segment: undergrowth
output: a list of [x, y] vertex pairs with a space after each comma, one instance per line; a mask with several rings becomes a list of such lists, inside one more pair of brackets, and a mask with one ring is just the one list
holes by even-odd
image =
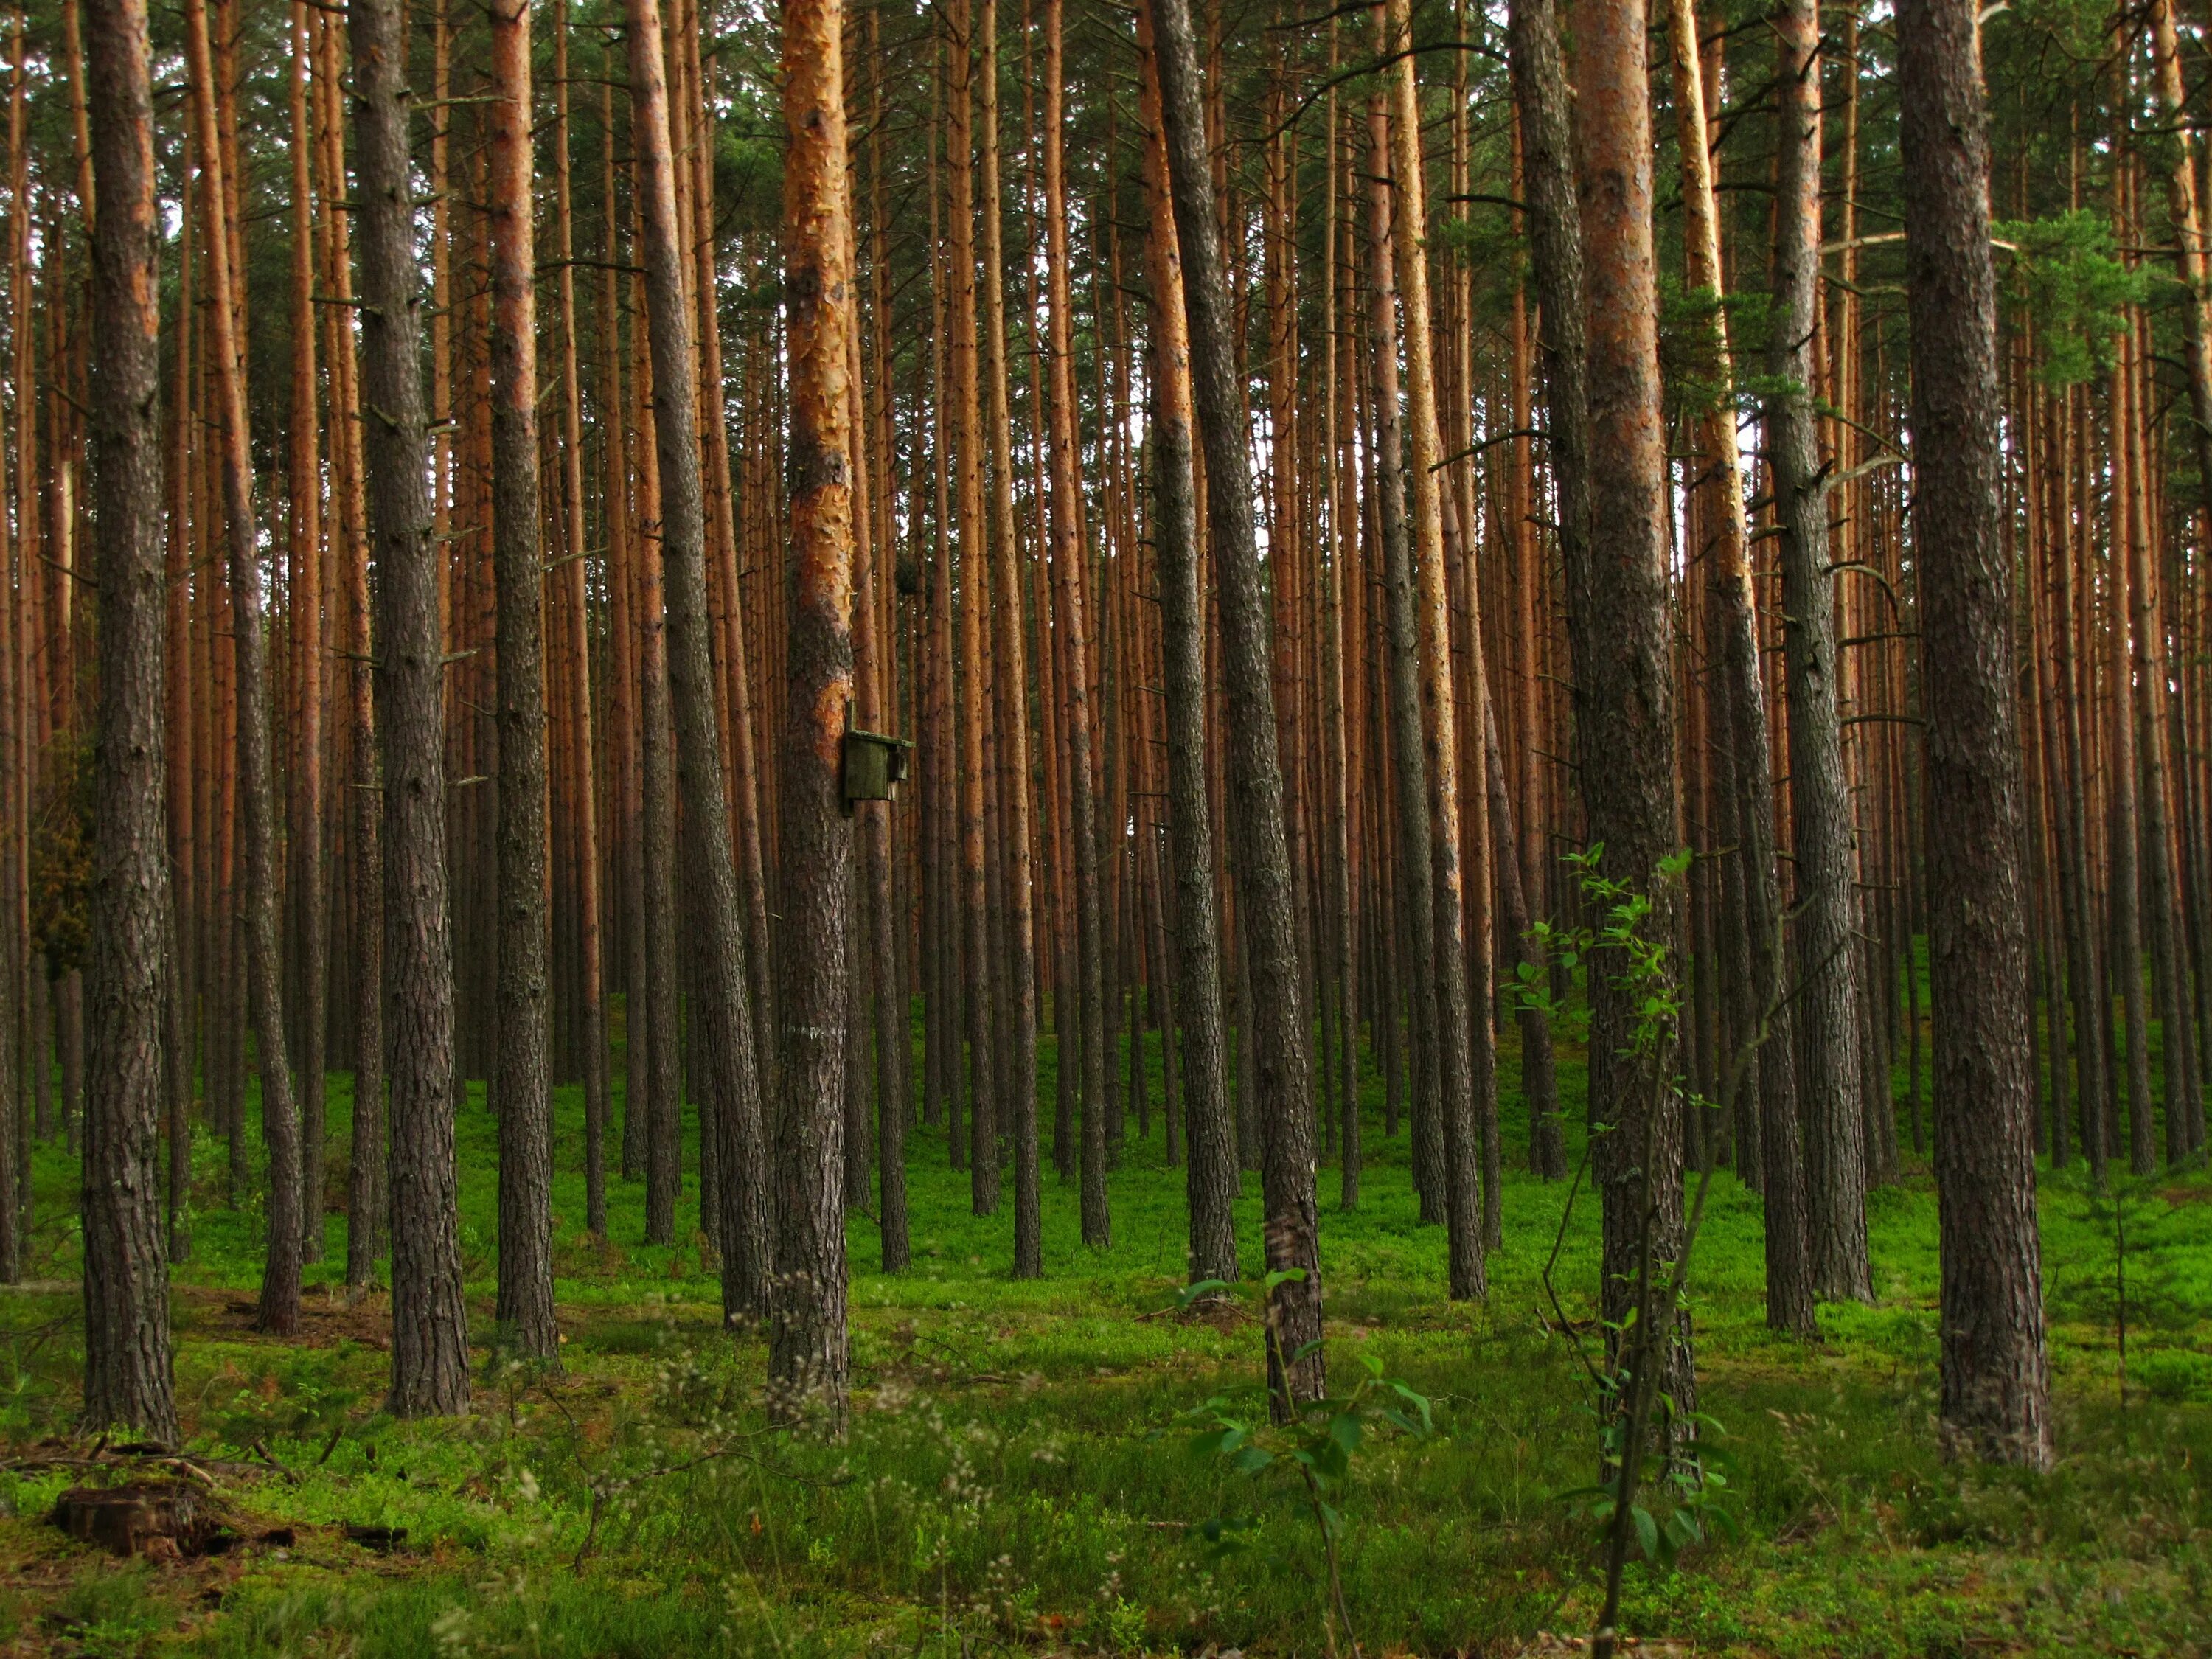
[[[61, 1146], [38, 1149], [34, 1285], [0, 1300], [0, 1627], [22, 1652], [235, 1656], [971, 1655], [999, 1651], [1324, 1653], [1325, 1534], [1293, 1483], [1255, 1483], [1230, 1459], [1182, 1455], [1193, 1411], [1259, 1380], [1261, 1331], [1247, 1310], [1176, 1306], [1183, 1261], [1182, 1182], [1133, 1118], [1110, 1187], [1116, 1244], [1097, 1253], [1079, 1243], [1073, 1188], [1046, 1176], [1046, 1278], [1013, 1282], [1008, 1218], [975, 1218], [938, 1131], [912, 1139], [913, 1271], [879, 1275], [872, 1221], [851, 1218], [855, 1413], [842, 1444], [766, 1425], [760, 1343], [725, 1335], [702, 1241], [643, 1248], [641, 1187], [611, 1180], [611, 1243], [583, 1237], [580, 1097], [559, 1091], [556, 1212], [563, 1364], [555, 1372], [499, 1364], [490, 1354], [495, 1134], [477, 1088], [461, 1116], [462, 1204], [477, 1376], [475, 1412], [457, 1422], [400, 1422], [383, 1414], [385, 1302], [343, 1297], [343, 1217], [333, 1216], [300, 1344], [270, 1343], [249, 1331], [259, 1214], [225, 1209], [221, 1146], [200, 1145], [191, 1260], [175, 1269], [178, 1392], [191, 1446], [203, 1456], [266, 1462], [265, 1476], [224, 1475], [222, 1498], [258, 1528], [291, 1527], [294, 1540], [202, 1563], [118, 1565], [61, 1539], [42, 1517], [81, 1471], [37, 1467], [71, 1431], [80, 1377], [74, 1162]], [[1823, 1343], [1807, 1346], [1764, 1329], [1759, 1200], [1724, 1172], [1715, 1180], [1691, 1283], [1704, 1408], [1723, 1426], [1740, 1537], [1698, 1544], [1669, 1572], [1630, 1566], [1622, 1627], [1705, 1652], [1787, 1655], [2202, 1652], [2212, 1645], [2203, 1479], [2212, 1444], [2212, 1215], [2188, 1184], [2144, 1184], [2118, 1200], [2046, 1174], [2041, 1197], [2061, 1462], [2040, 1478], [1944, 1462], [1936, 1437], [1935, 1200], [1924, 1169], [1908, 1158], [1906, 1177], [1871, 1200], [1877, 1303], [1822, 1308]], [[1566, 1190], [1511, 1173], [1486, 1304], [1447, 1304], [1442, 1231], [1417, 1225], [1403, 1138], [1386, 1138], [1372, 1079], [1362, 1207], [1344, 1213], [1323, 1166], [1322, 1247], [1330, 1361], [1343, 1389], [1376, 1372], [1429, 1401], [1434, 1431], [1370, 1436], [1330, 1491], [1344, 1609], [1366, 1653], [1522, 1652], [1547, 1632], [1589, 1630], [1602, 1587], [1589, 1528], [1559, 1497], [1595, 1478], [1595, 1443], [1571, 1352], [1539, 1283]], [[1572, 1322], [1595, 1315], [1596, 1211], [1571, 1217], [1556, 1279]], [[2123, 1206], [2136, 1310], [2119, 1386], [2114, 1208]], [[1237, 1213], [1248, 1278], [1260, 1277], [1256, 1176]], [[1521, 1116], [1510, 1036], [1501, 1067], [1510, 1165]], [[331, 1145], [345, 1146], [350, 1105], [343, 1077], [332, 1079]], [[406, 1529], [396, 1552], [347, 1541], [343, 1527]], [[1236, 1515], [1241, 1549], [1208, 1548], [1207, 1522]], [[1577, 1056], [1561, 1054], [1571, 1124], [1583, 1086]]]

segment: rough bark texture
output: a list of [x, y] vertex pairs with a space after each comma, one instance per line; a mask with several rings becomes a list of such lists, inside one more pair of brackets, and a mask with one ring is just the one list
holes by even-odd
[[207, 241], [210, 294], [209, 344], [218, 412], [236, 702], [236, 793], [246, 996], [261, 1085], [264, 1134], [269, 1162], [268, 1237], [258, 1322], [263, 1330], [282, 1335], [295, 1333], [299, 1322], [302, 1224], [300, 1127], [285, 1030], [276, 908], [278, 887], [265, 629], [242, 353], [234, 326], [239, 310], [229, 232], [221, 210], [225, 195], [205, 5], [197, 0], [186, 7], [186, 44], [205, 199], [213, 231]]
[[[1674, 805], [1675, 744], [1667, 568], [1668, 490], [1657, 357], [1656, 274], [1652, 241], [1652, 153], [1643, 9], [1587, 0], [1577, 5], [1577, 185], [1583, 249], [1589, 431], [1589, 538], [1565, 574], [1581, 784], [1590, 840], [1603, 846], [1602, 875], [1651, 901], [1640, 929], [1676, 961], [1681, 946], [1678, 884], [1662, 878], [1658, 866], [1680, 845]], [[1633, 1304], [1647, 1248], [1659, 1262], [1673, 1259], [1680, 1241], [1683, 1147], [1672, 1038], [1636, 1042], [1640, 1012], [1612, 953], [1601, 950], [1592, 958], [1590, 1117], [1604, 1128], [1591, 1162], [1603, 1209], [1602, 1304], [1607, 1319], [1621, 1321]], [[1680, 1425], [1696, 1403], [1686, 1315], [1659, 1380]]]
[[1766, 400], [1765, 414], [1781, 547], [1788, 696], [1788, 741], [1796, 900], [1793, 938], [1797, 990], [1795, 1024], [1807, 1165], [1808, 1211], [1814, 1279], [1818, 1293], [1831, 1298], [1872, 1299], [1864, 1206], [1868, 1157], [1860, 1098], [1859, 1002], [1851, 800], [1842, 755], [1834, 574], [1830, 572], [1826, 477], [1819, 453], [1813, 343], [1820, 294], [1820, 217], [1819, 27], [1814, 0], [1790, 0], [1776, 13], [1777, 82], [1782, 110], [1774, 269], [1775, 316], [1768, 370], [1779, 389]]
[[[1555, 0], [1514, 0], [1507, 14], [1509, 66], [1522, 145], [1522, 193], [1527, 201], [1532, 283], [1539, 302], [1539, 340], [1558, 541], [1563, 564], [1571, 572], [1588, 562], [1589, 442], [1582, 244], [1575, 201], [1568, 89], [1559, 37]], [[1565, 1174], [1564, 1144], [1556, 1146], [1557, 1173]], [[1543, 902], [1540, 885], [1528, 893], [1532, 908]], [[1555, 1125], [1547, 1139], [1563, 1140]], [[1535, 586], [1532, 569], [1525, 585]]]
[[1138, 21], [1151, 215], [1146, 255], [1154, 306], [1154, 443], [1157, 488], [1156, 553], [1160, 594], [1170, 850], [1174, 870], [1175, 1001], [1179, 1014], [1191, 1281], [1238, 1279], [1233, 1206], [1240, 1185], [1226, 1087], [1214, 833], [1206, 773], [1205, 621], [1199, 586], [1197, 506], [1193, 447], [1190, 348], [1181, 255], [1170, 192], [1152, 0], [1146, 0]]
[[1226, 690], [1228, 803], [1242, 935], [1249, 956], [1253, 1016], [1248, 1038], [1261, 1149], [1266, 1263], [1270, 1270], [1297, 1270], [1304, 1276], [1279, 1283], [1269, 1299], [1267, 1340], [1272, 1390], [1280, 1405], [1320, 1399], [1326, 1392], [1313, 1138], [1314, 1095], [1284, 817], [1284, 794], [1272, 692], [1267, 605], [1257, 552], [1246, 400], [1238, 376], [1205, 122], [1197, 47], [1188, 0], [1158, 0], [1155, 19], [1175, 219], [1184, 264], [1199, 422], [1206, 461], [1207, 518], [1219, 588], [1223, 682]]
[[362, 379], [368, 526], [378, 574], [376, 701], [383, 765], [386, 955], [390, 988], [391, 1216], [393, 1335], [390, 1408], [398, 1415], [450, 1414], [466, 1410], [470, 1387], [456, 1200], [453, 1109], [453, 989], [446, 875], [443, 660], [420, 361], [421, 272], [415, 258], [404, 42], [399, 0], [359, 0], [349, 8], [362, 308]]
[[[702, 933], [695, 1019], [700, 1026], [702, 1117], [719, 1139], [722, 1274], [726, 1317], [757, 1318], [770, 1301], [769, 1212], [758, 1060], [744, 970], [744, 945], [714, 700], [704, 549], [704, 507], [697, 436], [696, 359], [684, 280], [686, 252], [679, 234], [659, 0], [628, 0], [631, 99], [643, 222], [668, 629], [668, 672], [676, 733], [685, 879]], [[842, 1036], [842, 1005], [832, 1031]]]
[[1928, 780], [1929, 935], [1935, 1022], [1935, 1167], [1939, 1192], [1941, 1419], [1961, 1447], [1996, 1460], [2046, 1468], [2052, 1456], [2036, 1213], [2023, 789], [2013, 694], [2013, 600], [2002, 526], [1996, 283], [1990, 239], [1988, 137], [1973, 0], [1905, 0], [1898, 15], [1914, 437]]
[[531, 29], [528, 0], [493, 0], [490, 10], [491, 123], [490, 184], [493, 552], [497, 593], [496, 658], [498, 708], [496, 1077], [499, 1152], [497, 1317], [501, 1344], [530, 1358], [558, 1359], [552, 1275], [551, 1210], [552, 1147], [547, 844], [547, 744], [542, 625], [544, 577], [541, 555], [532, 175]]
[[[1724, 821], [1735, 837], [1742, 926], [1749, 968], [1731, 1024], [1738, 1049], [1756, 1042], [1756, 1052], [1723, 1057], [1723, 1109], [1744, 1081], [1757, 1079], [1760, 1187], [1764, 1200], [1766, 1320], [1771, 1328], [1808, 1335], [1814, 1329], [1814, 1307], [1804, 1206], [1804, 1172], [1793, 1048], [1793, 1018], [1785, 994], [1773, 813], [1774, 787], [1733, 398], [1725, 395], [1731, 373], [1724, 312], [1715, 304], [1710, 345], [1719, 378], [1712, 409], [1701, 420], [1700, 442], [1713, 475], [1708, 483], [1711, 633], [1717, 642], [1713, 712]], [[1686, 285], [1718, 301], [1724, 281], [1711, 165], [1706, 146], [1707, 112], [1694, 0], [1671, 0], [1670, 30], [1685, 209]]]
[[777, 1227], [775, 1297], [769, 1347], [769, 1386], [781, 1411], [814, 1411], [842, 1427], [848, 1396], [846, 1249], [841, 1193], [851, 826], [841, 803], [840, 753], [853, 685], [852, 606], [854, 434], [848, 427], [848, 333], [855, 324], [843, 195], [847, 156], [842, 61], [842, 0], [788, 0], [783, 13], [784, 113], [788, 141], [784, 174], [785, 294], [791, 382], [791, 595], [787, 716], [781, 784], [783, 902], [781, 1083], [787, 1094], [776, 1123]]
[[[83, 1149], [84, 1424], [88, 1430], [116, 1425], [173, 1444], [179, 1437], [167, 1309], [167, 1255], [161, 1175], [161, 1044], [169, 879], [166, 834], [164, 683], [166, 598], [161, 544], [157, 229], [147, 9], [143, 0], [91, 0], [86, 18], [97, 117], [93, 125], [94, 167], [106, 208], [93, 232], [93, 325], [102, 343], [91, 360], [100, 703], [95, 799], [90, 986], [92, 1043]], [[13, 1178], [0, 1192], [13, 1210]]]

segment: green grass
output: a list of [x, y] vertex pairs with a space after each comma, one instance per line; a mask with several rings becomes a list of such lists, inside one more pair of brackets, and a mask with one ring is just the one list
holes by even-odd
[[[230, 1307], [258, 1282], [259, 1213], [222, 1208], [222, 1148], [201, 1144], [192, 1259], [175, 1270], [178, 1389], [192, 1447], [207, 1458], [245, 1459], [258, 1441], [300, 1481], [222, 1473], [225, 1499], [258, 1527], [293, 1525], [297, 1540], [203, 1563], [119, 1570], [38, 1524], [72, 1470], [0, 1470], [0, 1626], [39, 1651], [234, 1655], [965, 1655], [999, 1651], [1324, 1653], [1320, 1540], [1286, 1490], [1187, 1455], [1178, 1412], [1258, 1380], [1259, 1335], [1248, 1314], [1196, 1323], [1164, 1316], [1183, 1272], [1182, 1181], [1134, 1131], [1111, 1182], [1115, 1245], [1095, 1253], [1079, 1243], [1074, 1191], [1046, 1172], [1046, 1279], [1012, 1282], [1009, 1211], [979, 1220], [937, 1131], [917, 1131], [910, 1159], [915, 1269], [881, 1276], [873, 1223], [851, 1220], [855, 1414], [845, 1443], [768, 1431], [759, 1415], [762, 1343], [725, 1336], [699, 1243], [642, 1248], [642, 1189], [612, 1181], [609, 1246], [584, 1238], [580, 1096], [560, 1091], [555, 1204], [565, 1367], [556, 1377], [500, 1366], [490, 1355], [495, 1138], [477, 1090], [461, 1119], [463, 1238], [480, 1367], [476, 1413], [458, 1422], [399, 1423], [382, 1414], [381, 1303], [344, 1306], [343, 1216], [309, 1281], [307, 1340], [266, 1342]], [[1820, 1346], [1778, 1340], [1763, 1328], [1759, 1200], [1721, 1175], [1692, 1272], [1703, 1407], [1723, 1425], [1741, 1537], [1692, 1550], [1673, 1574], [1632, 1569], [1626, 1625], [1713, 1654], [2203, 1653], [2212, 1644], [2204, 1510], [2212, 1430], [2212, 1208], [2179, 1182], [2100, 1200], [2073, 1176], [2045, 1180], [2041, 1200], [2061, 1462], [2045, 1477], [1947, 1464], [1936, 1445], [1936, 1212], [1924, 1168], [1872, 1200], [1877, 1305], [1824, 1308]], [[1550, 1332], [1541, 1279], [1568, 1188], [1510, 1173], [1487, 1304], [1446, 1304], [1441, 1230], [1417, 1226], [1402, 1139], [1385, 1139], [1372, 1098], [1362, 1209], [1339, 1211], [1334, 1168], [1321, 1172], [1331, 1364], [1346, 1380], [1365, 1354], [1435, 1401], [1436, 1435], [1370, 1440], [1343, 1500], [1348, 1601], [1367, 1653], [1517, 1652], [1542, 1632], [1588, 1630], [1599, 1589], [1590, 1532], [1555, 1496], [1592, 1478], [1594, 1427], [1568, 1339]], [[34, 1274], [50, 1285], [0, 1300], [0, 1425], [19, 1459], [71, 1423], [79, 1375], [74, 1164], [63, 1148], [40, 1149]], [[1586, 1318], [1595, 1287], [1596, 1213], [1585, 1197], [1569, 1221], [1556, 1279], [1571, 1316]], [[2112, 1287], [2115, 1201], [2133, 1242], [2128, 1396], [2122, 1404]], [[1198, 1526], [1223, 1514], [1254, 1519], [1247, 1551], [1210, 1559]], [[343, 1540], [342, 1524], [406, 1527], [406, 1549], [382, 1556]], [[1509, 1162], [1518, 1162], [1521, 1112], [1510, 1037], [1502, 1065]], [[1248, 1176], [1237, 1218], [1248, 1271], [1258, 1271], [1257, 1177]], [[343, 1076], [332, 1081], [331, 1139], [342, 1159], [350, 1103]], [[1583, 1089], [1578, 1056], [1561, 1055], [1571, 1103]]]

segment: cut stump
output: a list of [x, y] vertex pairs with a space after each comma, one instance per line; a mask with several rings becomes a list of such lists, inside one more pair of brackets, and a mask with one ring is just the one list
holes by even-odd
[[129, 1485], [107, 1488], [74, 1488], [57, 1498], [51, 1522], [74, 1538], [102, 1547], [118, 1557], [149, 1555], [166, 1557], [198, 1553], [211, 1519], [204, 1514], [199, 1492], [182, 1483]]

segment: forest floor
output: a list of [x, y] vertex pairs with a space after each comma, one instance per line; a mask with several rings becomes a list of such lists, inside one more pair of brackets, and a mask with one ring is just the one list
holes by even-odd
[[[912, 1144], [914, 1270], [881, 1276], [873, 1222], [852, 1218], [854, 1413], [843, 1443], [764, 1426], [762, 1342], [726, 1336], [698, 1244], [643, 1249], [641, 1186], [611, 1181], [611, 1243], [584, 1237], [580, 1096], [561, 1090], [556, 1227], [563, 1366], [554, 1375], [501, 1363], [491, 1351], [495, 1135], [477, 1087], [461, 1120], [462, 1218], [478, 1376], [475, 1413], [459, 1421], [398, 1422], [381, 1413], [389, 1334], [385, 1298], [344, 1299], [343, 1216], [334, 1216], [298, 1340], [251, 1333], [259, 1214], [222, 1206], [223, 1149], [202, 1141], [192, 1259], [175, 1270], [176, 1370], [187, 1439], [239, 1543], [197, 1560], [116, 1562], [46, 1523], [93, 1444], [69, 1438], [82, 1374], [74, 1159], [59, 1146], [40, 1149], [32, 1285], [0, 1302], [0, 1652], [101, 1655], [926, 1656], [1003, 1653], [1352, 1654], [1327, 1622], [1323, 1539], [1283, 1461], [1252, 1475], [1191, 1448], [1196, 1428], [1259, 1415], [1261, 1339], [1249, 1305], [1194, 1319], [1175, 1310], [1185, 1251], [1182, 1177], [1134, 1126], [1112, 1182], [1114, 1247], [1081, 1246], [1073, 1189], [1046, 1172], [1047, 1277], [1012, 1281], [1009, 1212], [977, 1220], [935, 1130]], [[1907, 1154], [1905, 1178], [1871, 1200], [1877, 1304], [1824, 1308], [1818, 1346], [1765, 1332], [1758, 1200], [1720, 1175], [1691, 1273], [1706, 1445], [1722, 1455], [1729, 1522], [1668, 1570], [1632, 1565], [1623, 1623], [1650, 1652], [1735, 1655], [2200, 1654], [2212, 1650], [2212, 1190], [2171, 1180], [2096, 1196], [2076, 1173], [2045, 1176], [2042, 1195], [2060, 1463], [2037, 1478], [1945, 1462], [1936, 1441], [1936, 1212], [1924, 1160]], [[1337, 1497], [1345, 1606], [1365, 1655], [1564, 1653], [1594, 1622], [1601, 1581], [1593, 1523], [1560, 1496], [1595, 1478], [1592, 1401], [1577, 1352], [1595, 1287], [1596, 1208], [1569, 1186], [1510, 1175], [1486, 1304], [1446, 1303], [1442, 1230], [1417, 1225], [1404, 1138], [1388, 1139], [1370, 1099], [1363, 1204], [1346, 1214], [1324, 1164], [1322, 1240], [1332, 1381], [1341, 1390], [1376, 1372], [1427, 1399], [1433, 1433], [1373, 1424]], [[1257, 1176], [1248, 1176], [1237, 1218], [1249, 1273], [1258, 1275]], [[344, 1077], [331, 1085], [331, 1146], [343, 1165], [349, 1103]], [[1521, 1106], [1507, 1087], [1508, 1160], [1518, 1159]], [[1542, 1281], [1557, 1237], [1559, 1289], [1563, 1329]], [[1579, 1115], [1580, 1070], [1567, 1060], [1571, 1121]], [[2118, 1267], [2127, 1283], [2124, 1389]]]

